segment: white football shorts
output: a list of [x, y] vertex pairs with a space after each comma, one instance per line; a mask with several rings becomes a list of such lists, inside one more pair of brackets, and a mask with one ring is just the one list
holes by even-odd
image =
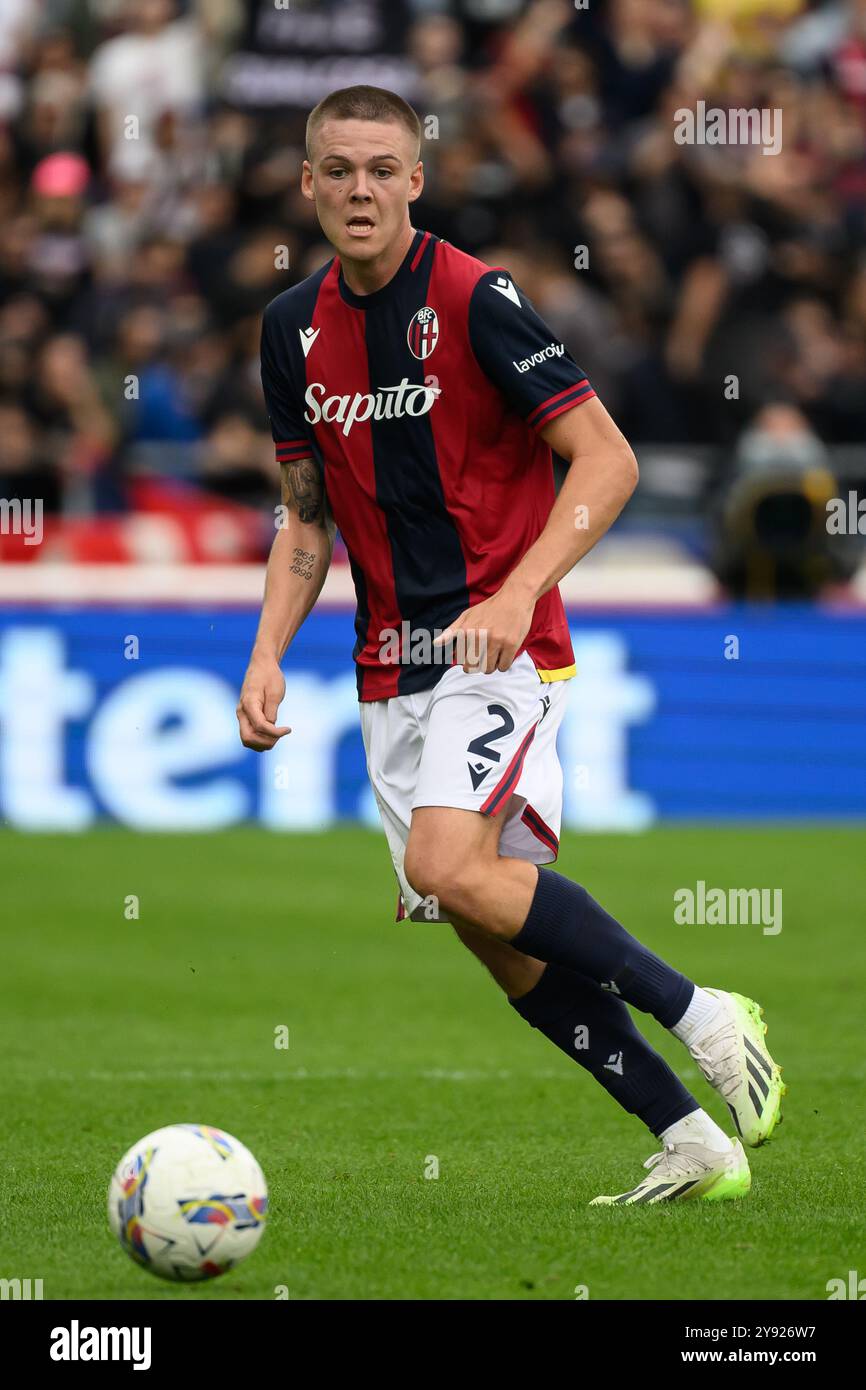
[[562, 809], [563, 776], [555, 741], [565, 708], [568, 679], [543, 682], [528, 654], [523, 651], [507, 672], [465, 673], [461, 665], [450, 666], [434, 687], [419, 693], [360, 703], [359, 709], [369, 777], [380, 812], [399, 887], [397, 919], [448, 921], [407, 882], [403, 866], [412, 812], [417, 806], [449, 806], [506, 818], [499, 842], [499, 854], [545, 865], [557, 859]]

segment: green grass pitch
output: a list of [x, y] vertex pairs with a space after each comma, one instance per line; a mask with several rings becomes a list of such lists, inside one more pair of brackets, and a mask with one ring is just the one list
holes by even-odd
[[[749, 993], [765, 1005], [770, 1044], [789, 1081], [784, 1122], [769, 1145], [751, 1153], [754, 1189], [745, 1202], [589, 1210], [592, 1196], [632, 1187], [657, 1143], [638, 1121], [624, 1114], [586, 1074], [522, 1021], [447, 926], [394, 924], [394, 881], [383, 837], [357, 828], [294, 837], [247, 829], [211, 835], [145, 837], [110, 829], [72, 837], [5, 835], [0, 839], [3, 906], [0, 1018], [3, 1134], [0, 1161], [0, 1277], [43, 1278], [45, 1298], [271, 1299], [282, 1285], [292, 1299], [571, 1299], [582, 1285], [592, 1299], [826, 1299], [826, 1281], [866, 1267], [861, 1210], [864, 1120], [863, 998], [866, 838], [861, 828], [663, 828], [638, 837], [566, 835], [558, 868], [581, 881], [646, 943], [699, 982]], [[105, 1196], [111, 1169], [129, 1144], [163, 1123], [193, 1120], [226, 1128], [253, 1149], [270, 1181], [271, 1215], [262, 1243], [245, 1265], [210, 1284], [165, 1284], [131, 1264], [106, 1227]], [[711, 886], [782, 887], [785, 925], [776, 937], [755, 926], [677, 926], [673, 919], [673, 892], [702, 878]], [[647, 1034], [728, 1133], [730, 1119], [680, 1045], [651, 1020], [637, 1015]], [[124, 918], [125, 899], [135, 893], [141, 902], [138, 921]], [[289, 1028], [289, 1050], [273, 1046], [278, 1026]], [[439, 1177], [425, 1178], [429, 1155], [438, 1158]]]

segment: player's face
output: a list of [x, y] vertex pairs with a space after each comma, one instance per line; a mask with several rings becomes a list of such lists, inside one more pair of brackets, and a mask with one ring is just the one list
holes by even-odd
[[312, 163], [305, 161], [302, 182], [303, 194], [314, 201], [322, 231], [340, 256], [358, 260], [373, 260], [398, 239], [408, 225], [408, 205], [419, 196], [423, 185], [423, 164], [415, 158], [415, 143], [410, 133], [397, 123], [354, 120], [332, 120], [323, 122], [316, 133]]

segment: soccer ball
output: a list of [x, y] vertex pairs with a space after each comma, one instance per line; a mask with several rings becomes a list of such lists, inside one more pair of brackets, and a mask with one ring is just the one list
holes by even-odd
[[122, 1248], [133, 1260], [156, 1275], [173, 1281], [193, 1281], [215, 1277], [238, 1265], [258, 1244], [266, 1220], [267, 1186], [261, 1168], [247, 1148], [231, 1135], [208, 1125], [180, 1124], [165, 1126], [145, 1136], [124, 1155], [112, 1176], [108, 1197], [109, 1223]]

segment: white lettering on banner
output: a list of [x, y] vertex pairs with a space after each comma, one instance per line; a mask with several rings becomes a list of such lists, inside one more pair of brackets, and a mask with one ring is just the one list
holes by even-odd
[[330, 92], [351, 85], [380, 85], [409, 99], [414, 96], [417, 86], [416, 72], [410, 59], [380, 54], [374, 56], [356, 55], [315, 57], [303, 56], [292, 58], [285, 55], [268, 56], [249, 52], [236, 52], [227, 58], [222, 68], [221, 93], [232, 102], [241, 105], [293, 107], [308, 110]]
[[424, 384], [410, 383], [405, 376], [398, 385], [380, 388], [374, 393], [356, 393], [352, 395], [326, 395], [327, 388], [323, 383], [313, 382], [308, 385], [305, 394], [306, 409], [304, 417], [310, 424], [316, 424], [323, 420], [327, 423], [342, 423], [342, 434], [347, 436], [356, 422], [372, 418], [376, 420], [400, 418], [406, 415], [414, 417], [422, 416], [428, 412], [441, 392], [441, 388]]
[[213, 775], [200, 785], [178, 785], [175, 779], [208, 772], [242, 759], [235, 713], [236, 695], [223, 678], [201, 669], [175, 666], [131, 677], [109, 693], [93, 718], [87, 745], [88, 770], [94, 786], [111, 813], [124, 823], [138, 829], [211, 830], [240, 820], [250, 812], [248, 793], [238, 777]]
[[75, 832], [92, 821], [91, 799], [83, 789], [66, 786], [65, 734], [67, 721], [84, 718], [92, 706], [96, 685], [89, 675], [67, 669], [63, 639], [51, 628], [10, 628], [0, 639], [0, 800], [3, 815], [12, 824], [23, 829], [50, 828]]
[[281, 48], [318, 50], [328, 53], [350, 50], [368, 52], [386, 39], [381, 6], [360, 5], [335, 7], [333, 14], [290, 9], [288, 5], [276, 6], [264, 0], [259, 6], [255, 20], [255, 41], [266, 53]]
[[357, 682], [353, 673], [326, 681], [312, 673], [287, 676], [286, 694], [275, 721], [290, 726], [293, 732], [281, 739], [272, 752], [260, 760], [260, 820], [274, 829], [318, 829], [333, 824], [337, 814], [337, 754], [343, 736], [359, 729]]
[[[560, 735], [559, 750], [564, 773], [563, 823], [570, 828], [637, 831], [655, 821], [655, 809], [649, 797], [628, 788], [628, 726], [648, 719], [656, 706], [654, 685], [645, 677], [628, 671], [628, 649], [623, 639], [613, 632], [582, 633], [572, 630], [571, 635], [578, 676], [569, 683], [569, 704]], [[572, 775], [576, 768], [586, 769], [585, 778]]]
[[[0, 636], [0, 806], [7, 823], [23, 829], [75, 831], [88, 827], [104, 813], [140, 830], [216, 829], [253, 816], [272, 828], [318, 829], [337, 820], [340, 750], [360, 733], [354, 672], [326, 677], [308, 669], [290, 673], [279, 718], [294, 730], [270, 753], [256, 757], [240, 746], [235, 718], [236, 682], [199, 666], [166, 665], [152, 671], [129, 674], [129, 663], [117, 661], [120, 678], [100, 698], [97, 682], [88, 672], [70, 668], [63, 633], [41, 621], [37, 626], [11, 625]], [[572, 632], [579, 678], [568, 683], [568, 703], [558, 744], [565, 775], [564, 824], [577, 829], [640, 829], [656, 817], [650, 798], [629, 789], [629, 727], [651, 716], [656, 698], [651, 680], [627, 670], [628, 646], [616, 632]], [[368, 824], [380, 825], [374, 799], [365, 778], [347, 812]], [[67, 765], [68, 750], [83, 739], [84, 786], [68, 785], [81, 774]], [[251, 798], [250, 769], [257, 780]]]

